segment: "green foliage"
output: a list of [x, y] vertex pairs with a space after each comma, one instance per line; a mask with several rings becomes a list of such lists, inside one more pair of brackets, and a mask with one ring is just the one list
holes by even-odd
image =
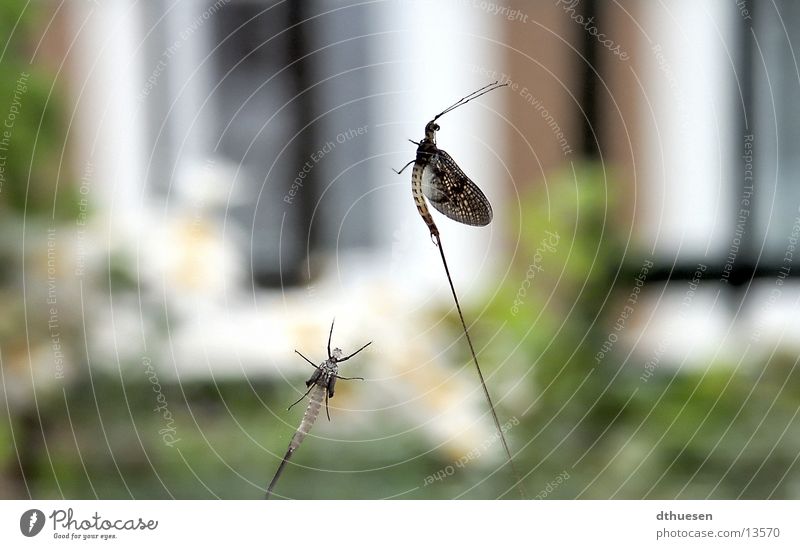
[[[793, 463], [800, 450], [800, 442], [786, 434], [797, 429], [799, 373], [794, 371], [794, 358], [775, 359], [766, 364], [745, 364], [738, 369], [724, 362], [679, 368], [665, 363], [646, 383], [641, 380], [641, 359], [620, 344], [599, 364], [595, 359], [632, 286], [642, 258], [625, 258], [625, 230], [614, 222], [619, 216], [613, 183], [600, 168], [588, 165], [549, 180], [548, 192], [538, 187], [522, 197], [521, 246], [515, 258], [517, 278], [508, 277], [481, 322], [506, 329], [499, 354], [508, 355], [509, 342], [519, 346], [512, 359], [531, 370], [523, 381], [533, 400], [518, 407], [531, 409], [513, 435], [518, 445], [528, 442], [519, 461], [520, 469], [533, 471], [529, 491], [536, 493], [566, 467], [570, 477], [550, 497], [642, 498], [710, 497], [797, 497], [797, 468]], [[538, 252], [542, 271], [537, 271], [520, 305], [519, 288]], [[540, 253], [547, 230], [561, 236], [556, 251]]]
[[[0, 3], [0, 35], [6, 49], [0, 61], [0, 134], [7, 142], [7, 150], [0, 152], [4, 157], [5, 183], [2, 189], [2, 205], [26, 216], [50, 215], [55, 205], [56, 218], [64, 220], [76, 213], [76, 195], [68, 181], [59, 180], [59, 170], [62, 174], [69, 171], [62, 164], [62, 151], [66, 145], [60, 87], [54, 85], [54, 75], [40, 64], [32, 63], [38, 41], [32, 31], [44, 12], [39, 4], [13, 0]], [[59, 195], [56, 201], [56, 188]]]

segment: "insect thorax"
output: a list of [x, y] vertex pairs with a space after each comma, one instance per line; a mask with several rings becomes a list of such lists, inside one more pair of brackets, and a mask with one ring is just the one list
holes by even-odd
[[439, 150], [436, 145], [433, 139], [426, 136], [419, 144], [416, 153], [416, 160], [418, 163], [427, 164], [431, 161], [433, 156], [438, 153]]
[[319, 368], [321, 371], [321, 381], [324, 379], [326, 383], [331, 377], [338, 375], [338, 366], [336, 361], [331, 360], [327, 360], [321, 364]]

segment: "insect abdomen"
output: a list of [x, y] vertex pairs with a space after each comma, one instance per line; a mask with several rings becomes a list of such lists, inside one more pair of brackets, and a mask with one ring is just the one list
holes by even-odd
[[322, 385], [316, 384], [310, 393], [309, 403], [304, 414], [301, 424], [290, 442], [289, 449], [292, 452], [298, 448], [310, 430], [317, 418], [325, 395], [326, 387]]
[[422, 188], [423, 175], [425, 164], [419, 161], [415, 162], [412, 172], [412, 193], [417, 208], [422, 218], [427, 225], [432, 236], [438, 236], [439, 232], [429, 211], [425, 200]]

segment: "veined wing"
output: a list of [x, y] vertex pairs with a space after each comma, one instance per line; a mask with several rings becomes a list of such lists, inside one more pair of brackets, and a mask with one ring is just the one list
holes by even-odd
[[490, 223], [493, 215], [491, 206], [485, 195], [478, 187], [460, 168], [448, 153], [440, 149], [436, 154], [432, 155], [430, 162], [424, 167], [422, 182], [422, 192], [434, 208], [446, 216], [458, 222], [473, 226], [484, 226]]

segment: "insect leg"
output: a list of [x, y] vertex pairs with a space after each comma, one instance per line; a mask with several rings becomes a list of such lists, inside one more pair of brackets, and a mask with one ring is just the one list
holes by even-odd
[[329, 421], [331, 421], [328, 403], [329, 397], [327, 392], [325, 398], [326, 412], [327, 416]]
[[329, 359], [332, 358], [331, 349], [330, 344], [331, 346], [332, 333], [335, 321], [335, 316], [332, 321], [331, 328], [329, 334], [329, 339], [327, 348], [328, 354]]
[[295, 352], [303, 358], [310, 364], [315, 368], [317, 368], [317, 366], [310, 360], [301, 353], [299, 351], [295, 350]]
[[307, 392], [296, 401], [287, 408], [287, 411], [291, 409], [294, 406], [301, 401], [310, 393], [314, 386], [312, 383], [310, 387]]
[[356, 355], [372, 343], [372, 341], [371, 341], [360, 348], [355, 352], [348, 356], [341, 359], [337, 360], [337, 363], [345, 361]]
[[362, 377], [344, 377], [336, 375], [337, 376], [333, 376], [337, 379], [346, 380], [360, 380], [364, 381], [364, 378]]
[[393, 170], [396, 174], [400, 175], [407, 167], [415, 162], [415, 159], [410, 161], [400, 170]]

